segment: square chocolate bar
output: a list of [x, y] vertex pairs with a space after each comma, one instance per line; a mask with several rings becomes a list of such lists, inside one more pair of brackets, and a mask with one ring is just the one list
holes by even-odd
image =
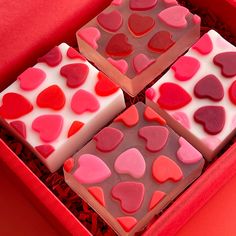
[[125, 108], [123, 93], [121, 89], [116, 85], [105, 75], [99, 71], [74, 49], [65, 44], [55, 47], [49, 52], [38, 60], [39, 63], [28, 69], [18, 76], [17, 80], [0, 94], [1, 105], [0, 108], [0, 115], [12, 128], [30, 147], [52, 172], [57, 170], [64, 162], [67, 158], [77, 151], [84, 144], [101, 128], [121, 111]]
[[141, 230], [154, 216], [158, 214], [186, 188], [191, 183], [201, 174], [204, 164], [204, 160], [201, 154], [183, 138], [176, 134], [171, 128], [166, 125], [166, 121], [153, 110], [149, 107], [140, 102], [131, 106], [115, 119], [112, 124], [103, 129], [93, 137], [93, 139], [71, 158], [66, 161], [64, 165], [65, 180], [72, 189], [79, 195], [120, 235], [132, 235]]
[[147, 103], [162, 115], [166, 119], [168, 124], [184, 137], [202, 153], [208, 160], [212, 160], [224, 145], [235, 135], [236, 117], [236, 48], [224, 39], [216, 32], [212, 30], [207, 33], [183, 56], [174, 63], [171, 68], [162, 78], [146, 91]]
[[184, 7], [179, 5], [176, 0], [114, 0], [111, 5], [77, 32], [77, 38], [80, 51], [87, 59], [91, 61], [102, 71], [130, 95], [135, 96], [148, 84], [160, 74], [191, 46], [196, 42], [200, 35], [200, 18], [196, 15], [191, 14], [189, 10]]

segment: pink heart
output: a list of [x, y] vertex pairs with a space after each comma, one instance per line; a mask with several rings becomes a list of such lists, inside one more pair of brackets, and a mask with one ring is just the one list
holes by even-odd
[[200, 62], [196, 59], [192, 57], [186, 56], [182, 56], [172, 65], [171, 69], [175, 71], [175, 78], [178, 80], [182, 81], [186, 81], [190, 79], [196, 74], [200, 67]]
[[111, 4], [117, 6], [121, 5], [123, 0], [113, 0]]
[[146, 164], [144, 159], [142, 155], [138, 149], [134, 148], [130, 148], [118, 156], [115, 162], [114, 167], [117, 173], [122, 174], [128, 174], [133, 177], [139, 179], [137, 178], [141, 178], [144, 174], [146, 169]]
[[179, 111], [178, 111], [174, 113], [173, 112], [172, 117], [185, 127], [186, 129], [190, 129], [191, 126], [190, 123], [189, 119], [186, 113]]
[[19, 80], [20, 84], [20, 88], [27, 91], [33, 90], [39, 86], [45, 79], [46, 78], [46, 74], [43, 70], [36, 68], [32, 68], [34, 67], [30, 68], [29, 68], [26, 70], [20, 75], [19, 75], [17, 79]]
[[123, 74], [127, 74], [126, 73], [128, 69], [128, 63], [123, 59], [119, 60], [115, 60], [109, 57], [107, 60], [115, 67]]
[[152, 152], [157, 152], [164, 148], [167, 142], [168, 136], [169, 136], [169, 132], [167, 128], [162, 126], [148, 126], [141, 128], [139, 131], [139, 136], [143, 138], [147, 141], [146, 146], [147, 150], [151, 151]]
[[100, 31], [96, 28], [94, 27], [87, 27], [89, 28], [84, 28], [78, 31], [78, 36], [82, 39], [93, 48], [96, 49], [98, 48], [97, 41], [100, 39], [101, 35]]
[[158, 17], [166, 24], [171, 27], [178, 28], [183, 28], [187, 26], [188, 22], [186, 21], [186, 17], [189, 13], [189, 11], [187, 8], [180, 6], [174, 6], [167, 8], [159, 13]]
[[133, 65], [135, 70], [137, 74], [140, 74], [142, 72], [148, 67], [156, 61], [154, 59], [150, 59], [144, 54], [138, 54], [138, 55], [134, 57], [133, 61]]
[[177, 156], [179, 160], [186, 164], [191, 164], [195, 163], [199, 161], [203, 158], [201, 153], [197, 150], [183, 138], [181, 136], [179, 139], [179, 143], [180, 147], [177, 152]]
[[79, 157], [78, 162], [78, 167], [74, 173], [74, 177], [78, 180], [79, 183], [84, 184], [92, 184], [99, 183], [105, 180], [111, 176], [111, 172], [108, 166], [98, 157], [94, 155], [88, 154], [84, 154]]
[[151, 9], [156, 6], [157, 2], [157, 0], [130, 0], [130, 8], [131, 10], [142, 11]]
[[98, 134], [95, 135], [93, 139], [96, 141], [96, 148], [101, 151], [104, 152], [108, 152], [112, 151], [120, 144], [124, 137], [124, 134], [119, 130], [115, 128], [109, 127], [105, 127], [105, 128], [101, 130]]
[[57, 139], [59, 136], [62, 130], [63, 124], [63, 117], [59, 115], [43, 115], [38, 117], [33, 121], [32, 125], [32, 129], [39, 133], [41, 140], [45, 142], [51, 142]]
[[119, 11], [115, 10], [109, 13], [101, 13], [97, 18], [98, 23], [106, 30], [113, 32], [116, 32], [122, 26], [123, 20], [122, 14]]
[[71, 109], [77, 114], [82, 114], [87, 111], [92, 112], [94, 112], [98, 110], [100, 106], [100, 105], [96, 97], [91, 93], [87, 91], [80, 89], [73, 95], [71, 102]]
[[192, 48], [196, 50], [203, 55], [207, 55], [208, 54], [213, 50], [213, 45], [210, 37], [207, 33], [204, 35], [194, 44]]
[[141, 206], [144, 198], [144, 193], [145, 189], [143, 184], [142, 183], [134, 182], [121, 182], [119, 183], [113, 187], [112, 192], [112, 197], [120, 201], [122, 210], [128, 213], [133, 213], [137, 211]]

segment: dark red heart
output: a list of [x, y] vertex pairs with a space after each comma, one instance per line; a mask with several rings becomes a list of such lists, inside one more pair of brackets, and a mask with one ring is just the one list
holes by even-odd
[[232, 103], [236, 105], [236, 81], [234, 81], [231, 85], [229, 89], [229, 96]]
[[107, 77], [104, 73], [100, 72], [99, 72], [97, 76], [98, 78], [98, 82], [96, 84], [95, 89], [96, 93], [100, 96], [108, 96], [118, 91], [119, 87]]
[[43, 56], [37, 59], [39, 60], [36, 61], [40, 62], [44, 62], [50, 66], [53, 67], [59, 65], [62, 60], [62, 55], [59, 47], [57, 46], [55, 47], [48, 52], [48, 53]]
[[39, 107], [44, 108], [50, 108], [54, 110], [59, 110], [63, 108], [65, 104], [66, 99], [64, 94], [60, 87], [57, 86], [57, 85], [53, 85], [43, 90], [38, 96], [36, 102]]
[[124, 57], [128, 56], [129, 55], [133, 52], [133, 46], [128, 42], [128, 38], [125, 34], [121, 33], [120, 33], [113, 36], [108, 43], [106, 47], [106, 53], [111, 56]]
[[214, 57], [213, 62], [217, 65], [221, 67], [221, 71], [222, 75], [228, 78], [232, 78], [232, 77], [236, 76], [236, 52], [224, 52], [219, 54]]
[[157, 102], [161, 108], [169, 110], [175, 110], [181, 108], [185, 106], [189, 103], [191, 102], [192, 98], [183, 88], [178, 85], [174, 83], [165, 83], [161, 85], [159, 89], [160, 92], [160, 96]]
[[36, 146], [35, 148], [45, 159], [56, 150], [54, 148], [52, 145], [38, 145], [40, 146]]
[[122, 210], [128, 213], [133, 213], [137, 211], [141, 206], [144, 198], [144, 193], [145, 189], [143, 184], [138, 182], [121, 182], [119, 183], [113, 187], [112, 192], [112, 197], [115, 199], [120, 201]]
[[67, 86], [71, 88], [76, 88], [80, 86], [86, 81], [89, 71], [89, 69], [87, 65], [82, 63], [77, 63], [73, 64], [68, 64], [62, 67], [60, 71], [60, 74], [66, 78], [67, 78]]
[[129, 28], [132, 33], [137, 36], [141, 36], [147, 33], [148, 32], [154, 27], [155, 23], [154, 19], [152, 17], [148, 16], [144, 16], [134, 13], [129, 16], [128, 23]]
[[78, 51], [71, 47], [69, 47], [67, 51], [67, 54], [68, 58], [73, 59], [79, 59], [85, 62], [86, 60], [86, 58], [78, 52]]
[[165, 31], [159, 31], [151, 38], [148, 44], [148, 48], [152, 51], [159, 53], [162, 53], [169, 49], [170, 47], [174, 45], [175, 42], [172, 40], [172, 36], [169, 32]]
[[0, 108], [0, 114], [3, 118], [8, 119], [16, 119], [31, 112], [33, 110], [33, 106], [31, 104], [26, 98], [19, 94], [15, 93], [8, 93], [4, 95], [2, 99], [2, 105]]
[[26, 138], [26, 126], [24, 122], [20, 121], [12, 121], [11, 123], [10, 121], [10, 126], [11, 126], [24, 138]]
[[223, 99], [224, 95], [224, 89], [221, 83], [217, 77], [211, 74], [212, 75], [208, 75], [203, 78], [195, 85], [194, 90], [194, 94], [199, 98], [208, 98], [214, 101], [219, 101]]
[[215, 135], [221, 132], [223, 129], [225, 125], [225, 122], [226, 116], [224, 107], [220, 106], [206, 106], [199, 108], [194, 114], [194, 118], [196, 122], [201, 124], [202, 126], [203, 124], [204, 129], [208, 134]]

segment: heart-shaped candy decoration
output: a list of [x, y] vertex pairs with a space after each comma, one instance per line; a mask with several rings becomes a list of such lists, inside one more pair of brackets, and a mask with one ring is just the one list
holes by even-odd
[[157, 152], [163, 149], [165, 146], [167, 142], [169, 136], [169, 132], [167, 128], [162, 126], [145, 126], [147, 127], [142, 127], [139, 131], [139, 136], [145, 139], [147, 143], [146, 144], [146, 149], [150, 151], [151, 152]]
[[128, 25], [131, 32], [136, 36], [141, 36], [147, 33], [154, 27], [155, 23], [154, 19], [153, 18], [149, 16], [145, 16], [137, 14], [138, 13], [134, 13], [130, 15], [128, 21]]
[[62, 56], [60, 48], [57, 46], [56, 46], [52, 49], [51, 49], [48, 53], [43, 56], [37, 59], [39, 60], [36, 61], [40, 62], [43, 62], [52, 67], [54, 67], [60, 64], [62, 60]]
[[124, 134], [119, 130], [115, 128], [109, 127], [105, 127], [105, 128], [101, 130], [98, 134], [95, 135], [93, 139], [96, 141], [96, 148], [101, 151], [104, 152], [108, 152], [112, 151], [120, 144], [124, 137]]
[[119, 223], [123, 228], [126, 232], [130, 232], [133, 227], [137, 224], [137, 219], [133, 217], [129, 216], [124, 216], [126, 217], [118, 217], [116, 218]]
[[207, 33], [205, 34], [194, 44], [192, 48], [196, 50], [203, 55], [206, 55], [210, 53], [213, 49], [213, 44], [209, 35]]
[[181, 136], [179, 139], [179, 143], [180, 147], [177, 152], [177, 156], [179, 160], [183, 162], [185, 164], [193, 164], [199, 161], [203, 158], [201, 153], [197, 150], [183, 138]]
[[153, 163], [152, 170], [152, 174], [155, 180], [160, 183], [163, 183], [169, 180], [176, 182], [182, 179], [183, 178], [183, 174], [181, 169], [180, 168], [174, 161], [169, 158], [165, 156], [159, 156]]
[[141, 178], [145, 173], [146, 168], [146, 164], [144, 159], [142, 155], [138, 149], [134, 148], [130, 148], [118, 156], [115, 162], [114, 167], [117, 173], [122, 174], [127, 174], [133, 177], [134, 178]]
[[232, 77], [236, 76], [236, 52], [223, 52], [225, 53], [221, 53], [215, 56], [213, 60], [214, 64], [221, 67], [221, 71], [222, 75], [228, 78], [232, 78]]
[[0, 116], [1, 116], [6, 119], [16, 119], [29, 113], [33, 110], [33, 106], [31, 104], [26, 98], [19, 94], [15, 93], [6, 93], [2, 98], [2, 105], [0, 108]]
[[85, 112], [95, 112], [99, 109], [100, 105], [99, 102], [95, 96], [91, 93], [85, 90], [79, 89], [73, 96], [71, 102], [71, 109], [77, 114], [82, 114]]
[[228, 92], [229, 94], [230, 99], [232, 103], [236, 105], [236, 81], [234, 81], [231, 85]]
[[169, 110], [175, 110], [181, 108], [185, 106], [189, 103], [191, 102], [192, 98], [183, 88], [178, 85], [174, 83], [169, 83], [169, 82], [161, 85], [159, 89], [160, 95], [160, 96], [157, 101], [158, 104], [161, 108]]
[[155, 191], [152, 196], [152, 198], [149, 204], [149, 210], [152, 210], [156, 205], [157, 207], [158, 203], [167, 195], [163, 192], [159, 191]]
[[138, 125], [139, 119], [139, 114], [137, 109], [135, 105], [132, 105], [114, 120], [116, 122], [121, 122], [128, 127], [132, 127], [136, 125], [137, 123]]
[[113, 94], [118, 91], [119, 87], [113, 82], [112, 82], [110, 78], [107, 77], [104, 73], [100, 72], [98, 72], [97, 79], [98, 77], [98, 82], [96, 84], [95, 88], [95, 92], [100, 96], [109, 96]]
[[174, 6], [167, 8], [159, 13], [158, 15], [159, 19], [167, 25], [174, 28], [184, 28], [186, 27], [188, 23], [186, 19], [186, 18], [189, 14], [190, 13], [188, 9], [182, 6], [176, 5], [178, 6]]
[[64, 163], [63, 167], [66, 172], [69, 173], [71, 172], [74, 167], [74, 163], [75, 165], [74, 160], [73, 158], [68, 158], [70, 159], [67, 159]]
[[196, 74], [200, 67], [200, 62], [196, 59], [192, 57], [186, 56], [182, 56], [172, 65], [171, 69], [175, 71], [175, 78], [178, 80], [182, 81], [186, 81], [190, 79]]
[[25, 123], [19, 120], [20, 121], [13, 121], [9, 123], [11, 127], [13, 127], [22, 137], [26, 139], [26, 127]]
[[123, 0], [113, 0], [111, 4], [112, 5], [118, 6], [122, 4]]
[[98, 15], [97, 20], [100, 26], [104, 28], [104, 29], [108, 31], [115, 32], [118, 30], [119, 30], [123, 23], [123, 19], [122, 14], [117, 10], [115, 10], [109, 13], [102, 13]]
[[115, 60], [111, 58], [106, 59], [115, 67], [123, 74], [127, 74], [126, 73], [128, 69], [128, 63], [123, 59], [119, 60]]
[[133, 58], [133, 66], [136, 73], [139, 74], [142, 72], [152, 64], [156, 61], [154, 59], [150, 59], [144, 54], [139, 54], [137, 55]]
[[165, 31], [159, 31], [152, 37], [148, 43], [148, 48], [152, 51], [159, 53], [162, 53], [166, 51], [172, 46], [173, 46], [175, 42], [172, 40], [172, 36], [169, 32]]
[[64, 94], [60, 87], [57, 86], [57, 85], [53, 85], [43, 90], [38, 96], [36, 102], [39, 107], [44, 108], [50, 108], [54, 110], [59, 110], [63, 108], [65, 104], [66, 99]]
[[106, 47], [106, 53], [111, 56], [124, 57], [128, 56], [129, 55], [133, 52], [133, 46], [128, 42], [128, 38], [125, 34], [121, 33], [114, 35], [109, 41]]
[[158, 114], [151, 108], [147, 106], [144, 112], [144, 118], [148, 121], [155, 121], [162, 125], [166, 125], [166, 122], [164, 118], [163, 118]]
[[201, 79], [195, 86], [194, 89], [194, 93], [196, 97], [201, 98], [208, 98], [214, 101], [219, 101], [223, 99], [224, 95], [224, 89], [221, 83], [217, 77], [211, 74], [210, 74]]
[[26, 70], [20, 75], [17, 78], [20, 84], [20, 88], [24, 90], [29, 91], [33, 90], [36, 88], [45, 80], [46, 76], [45, 72], [42, 70], [37, 68], [31, 67], [33, 68], [29, 68]]
[[86, 81], [89, 71], [89, 69], [87, 65], [82, 63], [75, 63], [73, 64], [68, 64], [62, 67], [60, 71], [60, 74], [67, 79], [67, 86], [71, 88], [76, 88], [82, 85]]
[[115, 199], [120, 201], [121, 207], [124, 212], [129, 213], [133, 213], [137, 211], [141, 206], [143, 202], [145, 189], [143, 184], [138, 182], [130, 182], [126, 181], [128, 182], [121, 182], [116, 185], [112, 188], [112, 197]]
[[71, 59], [79, 59], [85, 62], [86, 60], [86, 58], [78, 52], [78, 51], [71, 47], [69, 47], [67, 51], [67, 57]]
[[100, 183], [102, 182], [111, 176], [111, 172], [108, 166], [98, 157], [94, 155], [88, 154], [84, 154], [79, 157], [78, 162], [78, 167], [73, 174], [73, 176], [77, 179], [79, 183], [84, 184], [91, 184]]
[[130, 0], [130, 1], [129, 5], [131, 10], [140, 11], [150, 10], [151, 9], [155, 7], [157, 3], [157, 0]]
[[43, 115], [38, 117], [33, 121], [32, 125], [32, 129], [39, 133], [40, 137], [40, 139], [44, 142], [51, 142], [57, 139], [59, 136], [62, 130], [63, 124], [63, 117], [59, 115]]
[[203, 124], [204, 129], [208, 134], [215, 135], [221, 132], [223, 129], [225, 125], [225, 122], [226, 116], [224, 107], [220, 106], [206, 106], [199, 108], [194, 114], [194, 118], [196, 122], [201, 124], [202, 126]]
[[179, 111], [178, 111], [174, 113], [173, 112], [172, 117], [181, 124], [187, 129], [190, 129], [191, 125], [190, 126], [190, 121], [187, 114], [183, 112]]
[[46, 159], [48, 157], [55, 151], [54, 147], [51, 145], [38, 145], [40, 146], [36, 146], [35, 148], [41, 155], [43, 157]]
[[68, 132], [67, 138], [68, 136], [68, 138], [72, 136], [80, 130], [84, 125], [84, 123], [79, 121], [74, 121], [70, 127], [69, 131]]
[[101, 35], [100, 31], [95, 27], [86, 27], [88, 28], [84, 28], [78, 31], [77, 35], [93, 48], [95, 49], [99, 48], [98, 47], [97, 41], [100, 39]]
[[105, 199], [103, 189], [100, 187], [96, 186], [94, 187], [89, 187], [88, 190], [99, 203], [103, 206], [105, 206]]

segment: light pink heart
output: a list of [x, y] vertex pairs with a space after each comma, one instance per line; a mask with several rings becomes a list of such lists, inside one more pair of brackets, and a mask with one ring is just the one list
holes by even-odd
[[109, 57], [107, 60], [115, 67], [123, 74], [127, 74], [126, 73], [128, 69], [128, 63], [123, 59], [119, 60], [115, 60]]
[[148, 58], [145, 54], [139, 54], [133, 58], [133, 66], [137, 74], [140, 74], [142, 72], [148, 67], [156, 61], [153, 59]]
[[95, 49], [99, 48], [98, 47], [97, 41], [100, 39], [101, 35], [100, 31], [95, 27], [87, 27], [89, 28], [84, 28], [78, 31], [78, 36], [82, 39], [88, 44]]
[[39, 133], [40, 137], [41, 140], [45, 142], [51, 142], [57, 139], [59, 136], [62, 130], [63, 124], [63, 117], [59, 115], [43, 115], [38, 117], [33, 121], [32, 125], [32, 129]]
[[95, 112], [99, 109], [100, 105], [96, 97], [91, 93], [87, 91], [80, 89], [73, 95], [71, 102], [71, 109], [77, 114], [82, 114], [85, 112]]
[[173, 113], [172, 116], [173, 118], [183, 125], [186, 129], [190, 129], [191, 126], [190, 123], [189, 119], [186, 113], [178, 111], [178, 112]]
[[144, 175], [146, 168], [146, 164], [144, 159], [142, 155], [139, 151], [139, 150], [135, 148], [131, 148], [120, 154], [117, 158], [115, 162], [114, 167], [117, 173], [122, 174], [128, 174], [133, 177], [136, 178], [140, 178]]
[[183, 138], [181, 136], [179, 139], [179, 143], [180, 147], [177, 152], [177, 156], [180, 161], [186, 164], [191, 164], [195, 163], [199, 161], [203, 158], [201, 153], [197, 150]]
[[18, 79], [20, 84], [20, 88], [24, 90], [29, 91], [36, 89], [45, 79], [46, 77], [46, 73], [42, 70], [37, 68], [31, 67], [33, 68], [29, 68], [26, 70], [20, 75], [19, 75], [17, 79]]
[[78, 162], [78, 167], [74, 173], [73, 172], [73, 176], [77, 179], [79, 183], [84, 184], [93, 184], [100, 183], [105, 180], [111, 176], [111, 172], [108, 166], [98, 157], [94, 155], [88, 154], [84, 154], [79, 157]]

